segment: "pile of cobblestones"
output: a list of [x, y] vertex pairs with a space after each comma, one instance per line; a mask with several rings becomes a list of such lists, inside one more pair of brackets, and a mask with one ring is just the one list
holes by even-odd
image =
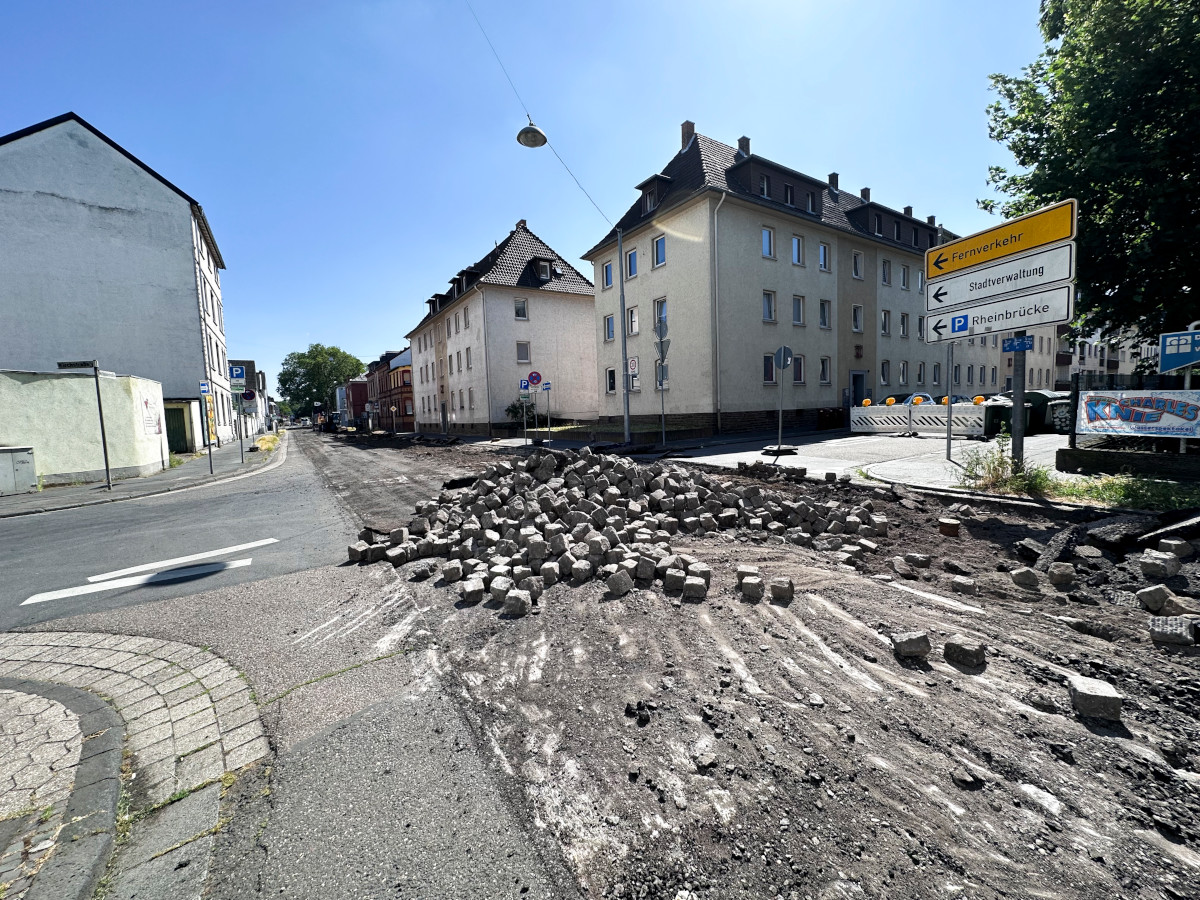
[[[586, 448], [579, 451], [537, 451], [516, 464], [505, 461], [489, 466], [472, 486], [417, 505], [415, 519], [378, 542], [369, 542], [377, 533], [367, 529], [348, 550], [350, 561], [389, 561], [397, 566], [426, 557], [450, 557], [440, 570], [446, 583], [457, 583], [464, 602], [479, 602], [489, 595], [502, 603], [508, 615], [523, 615], [534, 609], [544, 589], [561, 581], [579, 585], [601, 577], [612, 595], [621, 597], [639, 584], [660, 583], [666, 591], [698, 602], [708, 595], [712, 570], [697, 558], [671, 551], [672, 537], [739, 529], [765, 534], [796, 545], [834, 554], [837, 562], [856, 567], [864, 552], [878, 549], [873, 538], [887, 535], [888, 519], [875, 513], [871, 499], [854, 504], [789, 497], [756, 484], [742, 485], [664, 462], [643, 466], [620, 457], [594, 454]], [[415, 571], [415, 578], [432, 577], [436, 564]]]

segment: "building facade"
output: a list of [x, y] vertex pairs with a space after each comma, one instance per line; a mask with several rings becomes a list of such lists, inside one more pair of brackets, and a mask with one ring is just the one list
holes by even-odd
[[225, 441], [234, 435], [234, 407], [229, 388], [220, 276], [224, 263], [201, 206], [192, 198], [75, 114], [69, 113], [0, 138], [0, 367], [30, 370], [54, 370], [58, 361], [97, 359], [103, 368], [157, 381], [162, 387], [171, 450], [194, 450], [205, 441], [199, 383], [211, 384], [218, 438]]
[[254, 360], [244, 360], [230, 359], [229, 366], [244, 366], [246, 389], [254, 392], [254, 399], [248, 401], [235, 394], [233, 400], [236, 408], [240, 405], [242, 421], [242, 434], [246, 437], [267, 433], [271, 426], [270, 399], [268, 395], [266, 373], [258, 369]]
[[594, 297], [592, 283], [530, 230], [524, 219], [483, 259], [455, 274], [449, 290], [426, 301], [427, 313], [407, 337], [411, 340], [416, 431], [489, 434], [512, 426], [506, 411], [518, 399], [520, 381], [537, 372], [552, 389], [538, 392], [541, 410], [549, 403], [552, 415], [559, 420], [594, 420], [597, 415], [597, 384]]

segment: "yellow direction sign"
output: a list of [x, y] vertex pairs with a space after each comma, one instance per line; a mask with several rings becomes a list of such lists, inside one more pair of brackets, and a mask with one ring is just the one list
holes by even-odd
[[926, 281], [932, 281], [958, 271], [1059, 242], [1073, 240], [1076, 234], [1077, 200], [1069, 199], [972, 235], [928, 249], [925, 258]]

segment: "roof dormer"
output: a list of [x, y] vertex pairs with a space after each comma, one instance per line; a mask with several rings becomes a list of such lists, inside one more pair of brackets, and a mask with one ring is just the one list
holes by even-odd
[[657, 173], [636, 186], [642, 193], [642, 214], [646, 215], [651, 213], [660, 205], [670, 186], [672, 179], [668, 176]]

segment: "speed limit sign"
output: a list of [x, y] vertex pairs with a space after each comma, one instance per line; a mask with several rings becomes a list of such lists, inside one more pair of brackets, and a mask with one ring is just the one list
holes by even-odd
[[633, 375], [637, 375], [639, 371], [639, 361], [637, 357], [632, 357], [628, 359], [628, 374]]

